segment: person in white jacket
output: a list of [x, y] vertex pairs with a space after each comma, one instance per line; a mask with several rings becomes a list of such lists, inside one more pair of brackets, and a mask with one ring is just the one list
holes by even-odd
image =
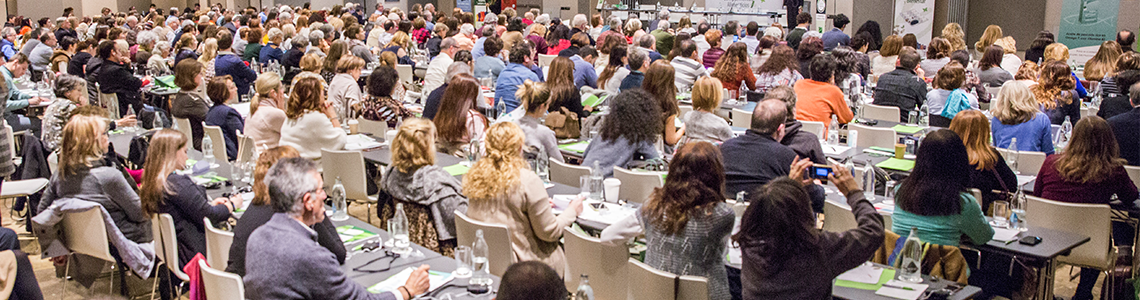
[[288, 119], [282, 124], [280, 146], [291, 146], [298, 150], [301, 156], [308, 159], [320, 159], [322, 149], [337, 150], [343, 150], [347, 137], [339, 122], [333, 105], [325, 99], [320, 79], [307, 77], [300, 79], [295, 83], [285, 112]]

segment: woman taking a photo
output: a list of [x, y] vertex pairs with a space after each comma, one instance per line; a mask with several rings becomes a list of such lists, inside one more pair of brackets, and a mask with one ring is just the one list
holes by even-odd
[[644, 156], [646, 160], [662, 157], [654, 144], [662, 129], [660, 127], [662, 114], [659, 105], [646, 105], [656, 100], [651, 95], [640, 89], [631, 89], [611, 98], [609, 114], [599, 130], [599, 135], [592, 140], [585, 151], [582, 165], [592, 167], [596, 161], [607, 178], [613, 174], [613, 167], [625, 167], [639, 155]]
[[574, 63], [567, 57], [558, 56], [551, 62], [546, 80], [546, 87], [549, 88], [550, 96], [548, 111], [553, 112], [559, 112], [564, 108], [570, 112], [576, 114], [580, 120], [584, 120], [588, 116], [593, 107], [584, 107], [581, 102], [582, 97], [580, 91], [574, 83]]
[[1017, 177], [1007, 164], [1002, 156], [990, 143], [990, 124], [983, 112], [976, 110], [962, 111], [954, 118], [949, 127], [953, 131], [959, 135], [965, 145], [971, 169], [967, 188], [976, 188], [982, 192], [982, 202], [983, 211], [989, 211], [989, 205], [1001, 196], [992, 191], [999, 191], [1014, 192], [1017, 187]]
[[521, 152], [524, 144], [524, 132], [512, 122], [502, 122], [491, 126], [487, 134], [486, 155], [475, 163], [463, 179], [463, 193], [470, 200], [466, 215], [477, 221], [506, 225], [511, 235], [511, 247], [513, 254], [519, 261], [534, 260], [543, 262], [556, 270], [560, 276], [564, 274], [567, 262], [559, 244], [564, 228], [574, 222], [583, 207], [580, 197], [573, 200], [561, 215], [555, 217], [543, 182], [533, 171], [529, 170]]
[[237, 102], [238, 94], [236, 86], [229, 75], [227, 75], [213, 78], [207, 86], [207, 93], [213, 104], [206, 116], [206, 125], [221, 127], [222, 134], [225, 141], [226, 153], [229, 161], [234, 161], [237, 157], [238, 145], [237, 132], [240, 131], [244, 134], [244, 121], [239, 112], [226, 104]]
[[254, 144], [259, 148], [264, 147], [272, 148], [277, 146], [281, 137], [281, 128], [287, 118], [283, 109], [286, 103], [284, 89], [281, 83], [281, 79], [275, 72], [266, 72], [258, 76], [254, 83], [254, 88], [257, 94], [250, 106], [250, 117], [245, 121], [244, 133], [253, 140]]
[[235, 208], [241, 208], [242, 199], [240, 195], [224, 198], [209, 199], [204, 187], [195, 184], [193, 179], [187, 175], [179, 174], [173, 171], [184, 169], [187, 159], [188, 144], [186, 137], [181, 132], [170, 129], [163, 129], [153, 135], [148, 150], [140, 193], [143, 210], [148, 217], [154, 217], [158, 214], [170, 214], [173, 219], [178, 242], [178, 260], [180, 269], [197, 254], [206, 252], [203, 218], [208, 218], [210, 222], [217, 224], [229, 219]]
[[785, 45], [777, 45], [773, 49], [769, 58], [758, 69], [759, 72], [756, 81], [756, 91], [765, 93], [773, 88], [780, 86], [793, 86], [795, 82], [805, 78], [798, 72], [798, 65], [795, 58], [794, 50]]
[[1012, 139], [1017, 138], [1017, 150], [1022, 151], [1032, 151], [1043, 152], [1048, 155], [1054, 152], [1051, 126], [1048, 116], [1041, 112], [1031, 89], [1024, 83], [1020, 81], [1009, 81], [1003, 86], [991, 108], [992, 118], [990, 119], [993, 143], [998, 148], [1009, 149]]
[[292, 90], [285, 112], [287, 118], [282, 127], [280, 145], [291, 146], [298, 150], [303, 158], [312, 159], [319, 159], [321, 155], [321, 149], [339, 150], [344, 148], [347, 137], [345, 132], [341, 127], [331, 104], [326, 101], [320, 81], [315, 78], [307, 77], [298, 79]]
[[484, 136], [488, 123], [487, 119], [476, 110], [476, 102], [479, 97], [479, 83], [470, 75], [465, 73], [452, 78], [443, 95], [439, 109], [433, 120], [434, 124], [439, 129], [438, 142], [442, 151], [453, 154], [465, 154], [471, 151], [477, 151], [477, 149], [467, 149], [471, 140], [484, 140]]
[[[641, 88], [650, 94], [661, 108], [663, 129], [661, 136], [664, 144], [671, 146], [676, 144], [684, 134], [684, 126], [679, 128], [674, 125], [676, 120], [679, 116], [680, 111], [676, 99], [675, 69], [670, 64], [663, 61], [659, 61], [652, 64], [647, 72]], [[751, 77], [751, 71], [747, 72]]]

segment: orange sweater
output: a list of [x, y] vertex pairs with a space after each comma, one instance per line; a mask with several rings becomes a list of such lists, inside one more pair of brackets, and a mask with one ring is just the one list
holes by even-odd
[[830, 123], [832, 115], [836, 115], [839, 123], [844, 124], [849, 123], [853, 118], [853, 114], [850, 108], [846, 104], [844, 96], [839, 88], [829, 83], [816, 81], [809, 79], [799, 81], [795, 84], [794, 89], [797, 96], [796, 111], [796, 119], [803, 121], [812, 121], [823, 122], [825, 125]]

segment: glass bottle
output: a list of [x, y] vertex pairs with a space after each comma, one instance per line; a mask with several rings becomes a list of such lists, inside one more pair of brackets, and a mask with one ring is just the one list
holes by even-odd
[[900, 254], [902, 257], [897, 272], [897, 279], [901, 281], [915, 283], [922, 282], [921, 271], [921, 265], [923, 252], [923, 248], [920, 240], [917, 235], [917, 227], [912, 227]]
[[337, 175], [335, 183], [330, 194], [328, 196], [332, 201], [333, 215], [330, 217], [332, 221], [343, 221], [348, 219], [346, 195], [345, 188], [340, 177]]
[[1019, 153], [1017, 143], [1017, 137], [1012, 138], [1008, 149], [1010, 153], [1005, 158], [1006, 162], [1009, 167], [1015, 174], [1019, 174], [1018, 167], [1018, 159]]
[[1011, 200], [1011, 206], [1010, 227], [1022, 231], [1027, 231], [1028, 229], [1026, 215], [1026, 210], [1027, 200], [1025, 194], [1019, 189], [1015, 194]]
[[829, 126], [828, 130], [827, 141], [829, 145], [835, 146], [839, 144], [839, 124], [837, 120], [837, 116], [832, 115], [832, 119]]
[[596, 201], [601, 201], [603, 196], [602, 195], [603, 187], [602, 183], [604, 179], [603, 171], [601, 170], [599, 161], [594, 161], [594, 165], [591, 170], [590, 179], [590, 189], [589, 200]]
[[201, 146], [204, 158], [204, 160], [208, 165], [211, 170], [215, 167], [215, 159], [212, 142], [211, 138], [209, 134], [205, 134], [201, 142], [202, 146]]
[[929, 114], [928, 105], [925, 103], [923, 103], [920, 108], [919, 115], [918, 125], [924, 127], [929, 126]]
[[492, 283], [492, 279], [489, 274], [489, 262], [488, 257], [489, 251], [488, 246], [483, 236], [483, 231], [480, 229], [476, 231], [476, 240], [473, 246], [472, 257], [472, 267], [474, 272], [468, 282], [468, 291], [475, 294], [480, 294], [488, 292]]
[[407, 254], [411, 252], [408, 230], [408, 223], [406, 215], [404, 212], [402, 203], [396, 203], [396, 210], [392, 218], [388, 220], [389, 232], [393, 239], [393, 252], [401, 254]]
[[595, 300], [594, 293], [591, 287], [588, 283], [588, 277], [585, 273], [580, 276], [580, 282], [578, 287], [574, 295], [574, 300]]
[[1057, 148], [1062, 149], [1066, 148], [1067, 145], [1070, 140], [1072, 128], [1072, 124], [1070, 120], [1070, 117], [1066, 116], [1064, 121], [1061, 125], [1060, 129], [1057, 134], [1054, 138], [1054, 146]]
[[908, 114], [907, 124], [913, 125], [917, 125], [918, 123], [918, 113], [920, 109], [918, 105], [916, 105], [913, 110], [911, 110]]
[[863, 170], [863, 183], [862, 188], [864, 192], [864, 195], [867, 200], [873, 200], [875, 197], [875, 182], [876, 180], [874, 168], [869, 160], [865, 162]]
[[469, 166], [474, 166], [474, 164], [480, 157], [480, 151], [481, 147], [480, 144], [480, 140], [476, 139], [471, 139], [468, 146], [467, 161], [469, 164]]

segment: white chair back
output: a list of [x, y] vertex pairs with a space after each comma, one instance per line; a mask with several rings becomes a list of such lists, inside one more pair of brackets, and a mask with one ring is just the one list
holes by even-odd
[[883, 106], [871, 104], [865, 104], [863, 107], [863, 117], [869, 119], [896, 122], [901, 122], [900, 117], [900, 110], [898, 107], [890, 106]]
[[671, 273], [658, 270], [633, 258], [628, 259], [628, 282], [635, 283], [629, 285], [627, 299], [634, 300], [659, 300], [676, 299], [676, 287], [675, 282], [677, 276]]
[[540, 66], [542, 67], [546, 67], [550, 65], [553, 60], [558, 56], [556, 55], [552, 55], [538, 54], [538, 58]]
[[100, 92], [98, 96], [101, 104], [110, 114], [111, 119], [116, 120], [120, 118], [118, 99], [117, 94], [113, 93], [104, 93]]
[[323, 180], [329, 189], [335, 184], [335, 180], [339, 177], [344, 185], [347, 199], [358, 200], [367, 200], [368, 198], [365, 168], [362, 152], [358, 151], [348, 151], [330, 150], [322, 149], [320, 163], [323, 170]]
[[622, 184], [619, 188], [619, 199], [637, 203], [644, 203], [650, 196], [654, 189], [663, 186], [663, 181], [661, 177], [664, 172], [636, 172], [615, 166], [613, 176], [620, 180]]
[[848, 129], [858, 131], [859, 135], [858, 145], [862, 147], [868, 147], [875, 146], [893, 150], [898, 141], [895, 129], [887, 128], [880, 128], [861, 125], [861, 124], [852, 123], [848, 125]]
[[175, 123], [175, 129], [183, 133], [188, 139], [192, 138], [192, 133], [191, 122], [187, 119], [174, 117]]
[[801, 131], [809, 132], [816, 135], [817, 137], [822, 138], [826, 137], [825, 130], [827, 126], [823, 122], [811, 121], [800, 121], [801, 125], [802, 123]]
[[215, 159], [218, 161], [225, 161], [229, 159], [226, 153], [226, 142], [223, 135], [221, 128], [218, 126], [203, 125], [205, 134], [211, 139], [211, 144]]
[[[161, 240], [160, 245], [161, 249], [156, 249], [156, 253], [162, 252], [161, 258], [169, 270], [178, 278], [184, 281], [189, 281], [189, 276], [182, 271], [179, 258], [177, 237], [172, 216], [164, 213], [158, 215], [156, 219], [152, 219], [152, 223], [157, 224], [156, 236], [160, 236]], [[155, 241], [160, 241], [157, 237]]]
[[858, 224], [850, 208], [844, 206], [831, 200], [826, 200], [823, 210], [825, 218], [823, 228], [825, 231], [834, 232], [843, 232], [852, 229], [857, 228]]
[[456, 219], [457, 245], [473, 245], [476, 239], [476, 230], [482, 230], [484, 239], [488, 246], [489, 258], [489, 270], [491, 274], [501, 277], [509, 266], [515, 262], [515, 256], [512, 249], [512, 245], [509, 230], [505, 225], [488, 223], [475, 220], [458, 211], [455, 211]]
[[[1018, 151], [1017, 164], [1017, 171], [1022, 175], [1037, 175], [1039, 172], [1046, 158], [1046, 154], [1042, 152], [1030, 151]], [[1006, 149], [997, 148], [1003, 157], [1009, 157], [1013, 153]]]
[[251, 137], [238, 133], [237, 136], [239, 144], [238, 145], [238, 153], [237, 157], [236, 162], [241, 163], [249, 162], [253, 157], [254, 153], [256, 150], [256, 146], [253, 139]]
[[708, 278], [697, 276], [683, 275], [678, 277], [678, 285], [676, 299], [695, 300], [709, 300]]
[[244, 300], [244, 285], [242, 279], [239, 275], [218, 270], [213, 267], [207, 265], [206, 262], [199, 260], [200, 273], [205, 289], [206, 298], [213, 300]]
[[107, 261], [116, 262], [115, 258], [110, 253], [110, 246], [106, 229], [101, 209], [91, 209], [83, 212], [73, 213], [67, 213], [62, 220], [61, 223], [63, 230], [63, 242], [72, 253], [87, 255]]
[[[969, 189], [968, 189], [971, 194], [975, 199], [975, 204], [979, 205], [981, 208], [983, 199], [983, 195], [981, 190], [977, 188], [971, 188]], [[982, 214], [986, 214], [985, 210]]]
[[368, 133], [373, 135], [374, 137], [381, 138], [385, 137], [388, 127], [386, 122], [382, 122], [370, 120], [366, 119], [362, 117], [358, 117], [357, 119], [359, 123], [358, 126], [358, 131], [362, 133]]
[[[1087, 107], [1083, 107], [1083, 105], [1080, 109], [1080, 116], [1081, 118], [1085, 118], [1089, 116], [1090, 114], [1090, 109]], [[1091, 114], [1094, 115], [1095, 115], [1095, 113]]]
[[229, 251], [234, 239], [234, 233], [218, 229], [212, 224], [208, 218], [204, 218], [205, 228], [205, 237], [207, 251], [206, 256], [209, 265], [220, 270], [225, 270], [228, 265], [228, 261]]
[[693, 111], [693, 106], [689, 105], [681, 105], [679, 106], [680, 112], [678, 116], [678, 117], [683, 119], [689, 112]]
[[5, 135], [7, 139], [8, 147], [10, 150], [10, 159], [15, 159], [16, 155], [15, 140], [14, 135], [13, 128], [4, 121]]
[[572, 165], [553, 159], [551, 159], [549, 167], [550, 179], [551, 181], [567, 185], [573, 187], [580, 187], [580, 177], [584, 175], [589, 175], [591, 171], [589, 167]]
[[623, 245], [615, 246], [608, 246], [601, 244], [600, 240], [567, 227], [564, 231], [570, 234], [564, 234], [565, 252], [568, 267], [565, 278], [566, 287], [570, 290], [576, 290], [580, 280], [580, 275], [584, 274], [589, 276], [589, 282], [597, 299], [624, 299], [627, 294], [627, 266], [625, 262], [629, 257], [628, 248]]
[[1091, 267], [1102, 270], [1111, 265], [1110, 257], [1112, 232], [1111, 225], [1111, 208], [1105, 204], [1085, 204], [1067, 203], [1028, 196], [1026, 211], [1027, 215], [1033, 216], [1033, 226], [1088, 236], [1091, 241], [1073, 249], [1069, 255], [1057, 257], [1060, 262], [1083, 267]]
[[739, 127], [747, 129], [751, 127], [752, 112], [736, 108], [733, 108], [731, 112], [731, 118], [732, 126]]
[[398, 74], [401, 83], [410, 82], [413, 80], [413, 69], [412, 65], [398, 64], [396, 66], [396, 70]]
[[1132, 181], [1136, 186], [1140, 187], [1140, 166], [1131, 166], [1125, 165], [1127, 166], [1124, 166], [1127, 172], [1127, 173]]

